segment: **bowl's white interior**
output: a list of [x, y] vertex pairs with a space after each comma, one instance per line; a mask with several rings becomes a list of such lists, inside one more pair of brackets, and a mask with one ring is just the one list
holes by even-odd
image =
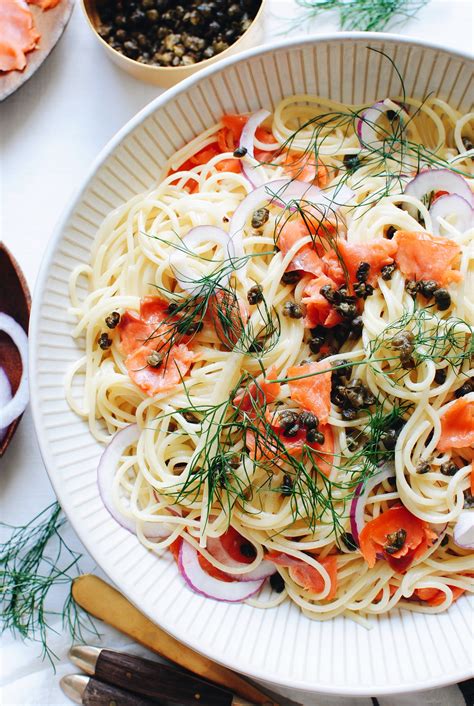
[[386, 35], [339, 35], [334, 37], [247, 52], [243, 58], [230, 59], [199, 74], [160, 97], [127, 125], [104, 151], [58, 229], [43, 264], [33, 308], [30, 342], [33, 412], [43, 455], [60, 502], [86, 547], [115, 584], [149, 617], [190, 646], [236, 669], [273, 682], [307, 689], [356, 695], [425, 688], [472, 675], [472, 604], [463, 597], [445, 614], [428, 616], [397, 611], [375, 620], [371, 631], [343, 618], [323, 623], [308, 620], [289, 602], [274, 610], [262, 611], [247, 606], [217, 603], [189, 592], [168, 556], [160, 559], [145, 550], [138, 540], [116, 525], [100, 503], [96, 483], [96, 466], [102, 448], [90, 436], [86, 425], [70, 411], [63, 396], [64, 373], [80, 353], [72, 338], [67, 283], [70, 270], [79, 262], [87, 261], [96, 230], [109, 211], [156, 181], [164, 162], [180, 147], [227, 112], [247, 112], [263, 107], [270, 109], [285, 95], [306, 92], [350, 103], [371, 102], [400, 92], [399, 81], [389, 62], [378, 53], [366, 50], [369, 45], [390, 54], [403, 75], [407, 95], [422, 98], [432, 90], [456, 107], [467, 111], [472, 97], [472, 64], [460, 55]]

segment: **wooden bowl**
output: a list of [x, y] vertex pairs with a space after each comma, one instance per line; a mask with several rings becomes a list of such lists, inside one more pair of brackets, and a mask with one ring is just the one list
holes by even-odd
[[94, 35], [108, 56], [115, 64], [134, 77], [149, 83], [157, 85], [163, 88], [169, 88], [202, 68], [243, 50], [258, 45], [263, 35], [263, 16], [267, 0], [262, 0], [259, 10], [248, 29], [227, 49], [213, 57], [189, 66], [166, 67], [143, 64], [127, 57], [111, 47], [99, 34], [100, 19], [97, 8], [98, 4], [97, 0], [81, 0], [81, 5], [88, 23]]
[[[31, 304], [31, 298], [28, 286], [23, 274], [18, 264], [4, 244], [0, 242], [0, 312], [7, 314], [16, 320], [27, 334]], [[0, 365], [4, 370], [10, 382], [13, 394], [18, 389], [22, 373], [22, 363], [18, 350], [8, 335], [0, 331]], [[21, 416], [10, 424], [4, 437], [0, 442], [0, 457], [4, 454], [19, 424]]]

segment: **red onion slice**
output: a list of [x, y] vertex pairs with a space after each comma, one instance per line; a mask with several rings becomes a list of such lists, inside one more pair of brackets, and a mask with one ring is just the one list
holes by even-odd
[[[327, 191], [303, 181], [295, 180], [290, 180], [285, 187], [279, 191], [272, 201], [283, 207], [293, 210], [290, 205], [291, 201], [298, 200], [302, 200], [311, 205], [330, 215], [328, 212], [334, 212], [342, 206], [347, 204], [356, 194], [344, 184], [337, 185], [332, 189]], [[278, 182], [270, 182], [267, 187]]]
[[243, 230], [253, 212], [266, 203], [270, 203], [272, 200], [271, 192], [277, 192], [282, 189], [290, 183], [290, 179], [282, 179], [273, 181], [258, 187], [252, 191], [242, 200], [232, 216], [229, 226], [229, 230], [230, 236], [235, 246], [237, 256], [241, 258], [244, 254], [243, 245]]
[[259, 591], [265, 580], [225, 582], [215, 578], [206, 573], [200, 566], [198, 558], [198, 553], [192, 545], [183, 540], [181, 544], [178, 560], [178, 564], [180, 572], [186, 582], [191, 589], [197, 593], [206, 597], [225, 602], [240, 602], [250, 597]]
[[254, 159], [254, 145], [255, 133], [258, 126], [270, 115], [269, 111], [262, 109], [250, 116], [242, 131], [239, 147], [246, 149], [246, 154], [242, 160], [242, 165], [243, 171], [246, 177], [251, 184], [254, 189], [263, 183], [263, 177], [257, 170], [255, 166], [251, 166], [246, 160], [246, 157]]
[[258, 187], [246, 196], [235, 211], [232, 217], [229, 228], [230, 236], [236, 246], [237, 256], [243, 256], [242, 234], [243, 230], [254, 211], [266, 204], [271, 204], [286, 208], [293, 200], [304, 200], [326, 212], [330, 210], [334, 211], [349, 202], [355, 193], [345, 185], [338, 185], [330, 191], [324, 191], [305, 182], [288, 178], [284, 178], [266, 183]]
[[[106, 447], [100, 459], [97, 471], [97, 479], [99, 492], [103, 503], [106, 509], [115, 521], [122, 527], [133, 534], [137, 535], [137, 523], [132, 519], [124, 516], [116, 509], [113, 499], [112, 490], [113, 480], [119, 461], [125, 450], [139, 438], [140, 432], [138, 425], [132, 424], [117, 432]], [[148, 539], [165, 539], [170, 535], [172, 530], [170, 526], [164, 523], [142, 522], [141, 526], [144, 536]]]
[[[11, 399], [12, 398], [11, 387], [8, 377], [3, 369], [0, 366], [0, 409], [4, 408]], [[0, 444], [4, 438], [7, 431], [8, 427], [3, 427], [5, 428], [0, 428]]]
[[4, 332], [10, 337], [17, 348], [20, 355], [22, 366], [22, 373], [19, 386], [16, 392], [10, 400], [0, 405], [0, 429], [5, 429], [24, 412], [29, 400], [28, 381], [28, 341], [26, 333], [20, 325], [11, 317], [4, 313], [0, 313], [0, 331]]
[[459, 232], [463, 233], [474, 225], [474, 211], [469, 202], [463, 197], [456, 194], [445, 194], [435, 200], [429, 211], [432, 218], [433, 235], [443, 235], [438, 218], [448, 219]]
[[[210, 242], [221, 246], [223, 254], [223, 260], [234, 259], [236, 254], [235, 244], [230, 235], [217, 226], [207, 225], [193, 227], [182, 239], [183, 248], [176, 249], [170, 256], [169, 261], [175, 277], [182, 289], [193, 295], [199, 293], [201, 286], [195, 283], [203, 277], [193, 269], [191, 264], [194, 259], [191, 254], [186, 253], [184, 248], [189, 249], [192, 253], [200, 245]], [[222, 276], [219, 284], [223, 287], [227, 286], [231, 272], [230, 271]], [[211, 269], [215, 269], [218, 263], [213, 258], [213, 262], [209, 262]]]
[[[243, 568], [249, 565], [233, 559], [223, 546], [219, 538], [208, 538], [206, 548], [213, 557], [222, 564], [230, 568]], [[255, 569], [244, 574], [235, 574], [229, 573], [229, 577], [237, 581], [246, 582], [265, 579], [275, 573], [275, 568], [273, 564], [267, 560], [263, 560]]]
[[395, 475], [393, 468], [385, 466], [365, 483], [361, 482], [357, 487], [351, 503], [350, 512], [350, 518], [351, 532], [355, 541], [359, 546], [359, 535], [365, 525], [364, 518], [364, 510], [367, 499], [372, 490], [379, 484]]
[[[393, 111], [393, 102], [386, 98], [384, 101], [380, 101], [364, 111], [356, 123], [356, 129], [359, 140], [362, 146], [368, 146], [372, 148], [380, 147], [384, 142], [377, 137], [376, 125], [381, 116], [389, 111]], [[402, 121], [408, 119], [408, 114], [402, 108], [398, 107], [399, 109], [397, 113]]]
[[[471, 205], [473, 204], [473, 195], [469, 186], [465, 179], [460, 175], [455, 173], [448, 169], [444, 168], [442, 169], [426, 169], [419, 172], [419, 174], [406, 185], [404, 193], [418, 199], [420, 201], [434, 192], [445, 191], [449, 194], [455, 194], [463, 198]], [[404, 204], [404, 207], [415, 219], [417, 215], [417, 208], [410, 204]], [[433, 206], [437, 205], [435, 200]]]
[[456, 545], [462, 548], [467, 549], [474, 550], [474, 509], [466, 509], [461, 511], [461, 512], [454, 527], [453, 538]]

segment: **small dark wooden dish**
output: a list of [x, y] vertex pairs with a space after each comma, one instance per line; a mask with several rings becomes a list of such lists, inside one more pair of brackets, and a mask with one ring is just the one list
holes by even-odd
[[[27, 333], [31, 304], [31, 298], [28, 286], [21, 270], [18, 264], [4, 244], [0, 242], [0, 312], [7, 314], [16, 320]], [[16, 347], [11, 340], [4, 332], [0, 332], [0, 366], [5, 370], [11, 385], [13, 394], [17, 389], [22, 375], [22, 365], [20, 356]], [[0, 443], [0, 458], [4, 453], [15, 432], [21, 418], [21, 416], [9, 426], [5, 436]]]

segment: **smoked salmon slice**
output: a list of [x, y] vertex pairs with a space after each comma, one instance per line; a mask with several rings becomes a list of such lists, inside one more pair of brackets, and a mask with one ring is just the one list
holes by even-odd
[[462, 277], [460, 272], [453, 267], [460, 255], [460, 248], [454, 241], [449, 238], [431, 235], [423, 232], [397, 231], [392, 242], [396, 243], [398, 247], [395, 257], [396, 262], [401, 272], [407, 279], [422, 280], [434, 280], [438, 285], [442, 285], [460, 281]]
[[246, 303], [230, 289], [217, 289], [215, 293], [209, 300], [208, 306], [205, 317], [207, 322], [212, 325], [219, 339], [222, 343], [230, 348], [240, 339], [244, 332], [246, 324], [250, 316]]
[[[324, 581], [320, 573], [314, 568], [302, 560], [285, 554], [282, 552], [270, 552], [265, 555], [265, 558], [275, 564], [289, 569], [289, 573], [294, 582], [312, 593], [321, 593], [324, 589]], [[330, 600], [334, 598], [337, 592], [338, 583], [337, 574], [337, 558], [332, 555], [322, 558], [315, 557], [320, 564], [325, 568], [329, 575], [331, 583], [330, 591], [325, 600]]]
[[302, 154], [290, 151], [285, 155], [285, 159], [282, 163], [285, 174], [292, 178], [322, 187], [327, 185], [329, 178], [329, 173], [327, 168], [323, 164], [314, 162], [314, 155], [310, 152]]
[[[177, 321], [176, 317], [171, 317], [168, 313], [169, 302], [158, 297], [145, 297], [140, 300], [140, 313], [135, 311], [127, 310], [122, 314], [118, 328], [122, 353], [126, 356], [125, 363], [130, 378], [141, 390], [150, 396], [171, 389], [180, 383], [182, 378], [187, 374], [196, 356], [188, 348], [185, 343], [168, 347], [167, 343], [173, 331], [173, 324]], [[148, 365], [148, 358], [157, 349], [159, 353], [162, 347], [164, 359], [160, 366], [156, 367]]]
[[122, 352], [126, 355], [131, 354], [138, 348], [144, 345], [148, 347], [156, 347], [157, 343], [156, 337], [159, 333], [159, 343], [164, 344], [171, 334], [173, 325], [176, 321], [176, 317], [170, 317], [167, 311], [169, 303], [158, 297], [144, 297], [140, 303], [140, 313], [132, 310], [127, 310], [122, 314], [118, 329], [120, 336]]
[[145, 297], [140, 300], [140, 318], [147, 324], [155, 326], [159, 325], [166, 319], [170, 318], [168, 312], [169, 302], [159, 297], [149, 296], [150, 297]]
[[[437, 606], [442, 604], [446, 597], [443, 591], [433, 588], [425, 588], [421, 589], [415, 589], [414, 593], [416, 597], [423, 601], [427, 602], [431, 606]], [[453, 602], [457, 600], [466, 590], [458, 587], [448, 585], [453, 594]]]
[[[323, 270], [322, 262], [312, 243], [307, 243], [299, 249], [287, 267], [287, 271], [291, 271], [298, 270], [318, 276], [322, 274]], [[308, 227], [302, 219], [297, 219], [293, 220], [289, 220], [283, 225], [279, 231], [277, 244], [283, 256], [287, 254], [292, 247], [301, 240], [309, 235]]]
[[[239, 145], [241, 137], [242, 131], [250, 116], [235, 114], [227, 114], [222, 117], [223, 128], [217, 133], [218, 145], [221, 152], [234, 151]], [[268, 144], [275, 144], [275, 139], [272, 133], [262, 126], [258, 126], [255, 135], [258, 141]], [[273, 155], [273, 151], [265, 151], [255, 148], [254, 151], [255, 158], [259, 161], [271, 161]]]
[[0, 71], [24, 70], [26, 63], [26, 54], [36, 48], [41, 35], [37, 32], [32, 14], [23, 0], [0, 0]]
[[172, 346], [160, 368], [148, 366], [147, 361], [153, 349], [148, 346], [142, 346], [126, 358], [125, 363], [131, 380], [144, 392], [149, 396], [153, 396], [160, 392], [172, 389], [179, 384], [186, 375], [195, 359], [195, 354], [191, 352], [185, 344]]
[[44, 11], [51, 9], [57, 6], [61, 0], [28, 0], [28, 3], [31, 4], [35, 5], [39, 7]]
[[[382, 553], [384, 558], [395, 571], [401, 572], [406, 571], [413, 562], [424, 554], [428, 548], [430, 542], [436, 539], [436, 535], [429, 527], [427, 523], [414, 516], [405, 507], [397, 506], [387, 510], [366, 524], [361, 531], [359, 537], [360, 549], [370, 569], [375, 566], [377, 554]], [[399, 549], [395, 551], [396, 547], [394, 543], [401, 531], [403, 534]]]
[[474, 401], [462, 397], [449, 407], [441, 416], [441, 432], [437, 447], [441, 451], [448, 451], [453, 448], [463, 448], [474, 444]]
[[327, 327], [332, 327], [340, 323], [341, 318], [328, 301], [320, 292], [321, 288], [327, 285], [336, 290], [337, 286], [333, 280], [322, 273], [321, 275], [312, 279], [308, 282], [303, 290], [302, 299], [306, 312], [304, 322], [305, 327], [310, 328], [314, 328], [320, 325]]
[[311, 362], [304, 365], [290, 367], [287, 372], [288, 378], [295, 378], [301, 376], [305, 376], [300, 379], [294, 380], [289, 380], [290, 398], [306, 411], [314, 412], [321, 424], [325, 424], [328, 420], [331, 409], [330, 394], [331, 396], [331, 366], [325, 361], [319, 362]]
[[[296, 435], [290, 438], [285, 436], [282, 429], [278, 426], [276, 416], [273, 420], [275, 424], [269, 419], [270, 415], [267, 412], [266, 417], [272, 428], [273, 433], [277, 436], [280, 443], [284, 446], [286, 453], [294, 458], [300, 457], [305, 446], [311, 449], [316, 453], [311, 454], [313, 465], [322, 473], [328, 477], [331, 471], [334, 459], [334, 436], [330, 425], [320, 425], [319, 430], [324, 434], [324, 441], [322, 445], [315, 442], [307, 442], [305, 430], [300, 429]], [[284, 460], [284, 454], [274, 438], [268, 434], [263, 424], [259, 424], [259, 433], [248, 430], [245, 437], [245, 443], [251, 454], [256, 461], [267, 460], [275, 462], [277, 466], [280, 457]], [[256, 440], [257, 433], [259, 438]]]
[[312, 454], [312, 459], [318, 470], [326, 476], [329, 477], [334, 460], [334, 437], [331, 425], [319, 425], [318, 430], [322, 432], [324, 436], [324, 441], [322, 445], [315, 442], [306, 442], [306, 431], [300, 430], [296, 436], [290, 439], [287, 438], [279, 431], [280, 442], [284, 443], [287, 452], [292, 456], [296, 458], [302, 454], [304, 444], [313, 450], [317, 453]]
[[277, 382], [269, 382], [277, 373], [276, 368], [273, 366], [268, 370], [265, 378], [260, 377], [256, 382], [252, 382], [243, 390], [236, 395], [233, 400], [233, 404], [241, 412], [252, 413], [258, 408], [265, 409], [268, 403], [274, 402], [280, 392], [281, 385]]
[[393, 263], [395, 254], [397, 250], [397, 244], [392, 240], [377, 238], [365, 243], [350, 243], [342, 239], [338, 239], [334, 248], [325, 254], [322, 259], [324, 263], [326, 274], [339, 284], [343, 284], [348, 280], [352, 285], [356, 280], [357, 269], [362, 262], [367, 262], [370, 266], [367, 282], [375, 287], [378, 278], [383, 267]]

